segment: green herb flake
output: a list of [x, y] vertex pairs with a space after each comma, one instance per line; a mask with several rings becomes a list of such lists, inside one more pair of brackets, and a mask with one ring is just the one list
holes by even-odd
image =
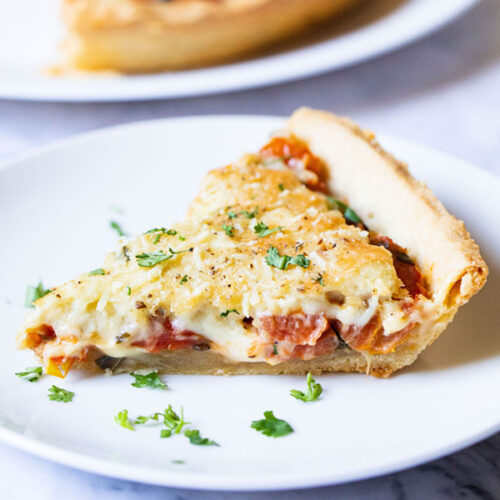
[[130, 296], [131, 294], [131, 288], [132, 287], [128, 286], [126, 288], [127, 291], [127, 295]]
[[179, 282], [180, 285], [182, 285], [186, 283], [187, 283], [187, 282], [190, 278], [186, 273], [181, 279]]
[[227, 236], [232, 237], [234, 236], [234, 226], [230, 225], [223, 224], [222, 227]]
[[119, 425], [129, 430], [134, 431], [134, 427], [133, 426], [130, 422], [128, 416], [128, 410], [122, 410], [114, 417], [114, 421]]
[[[167, 229], [163, 227], [161, 228], [154, 228], [147, 231], [143, 234], [153, 234], [158, 233], [153, 241], [153, 244], [157, 244], [160, 240], [163, 235], [174, 236], [178, 234], [177, 230], [171, 229]], [[181, 239], [180, 235], [179, 238]]]
[[45, 289], [41, 281], [40, 281], [37, 286], [28, 286], [26, 291], [25, 302], [25, 307], [34, 308], [34, 302], [39, 299], [52, 292], [52, 289]]
[[306, 379], [307, 389], [306, 393], [294, 389], [290, 391], [290, 395], [295, 398], [301, 400], [305, 402], [309, 402], [317, 400], [322, 393], [323, 389], [321, 385], [315, 381], [309, 372]]
[[235, 309], [229, 309], [231, 310], [227, 310], [221, 313], [220, 314], [221, 317], [227, 317], [230, 313], [234, 313], [239, 315], [240, 313]]
[[48, 396], [50, 400], [55, 401], [67, 403], [72, 401], [75, 393], [58, 387], [53, 384], [49, 389], [49, 394]]
[[282, 437], [291, 433], [294, 432], [292, 427], [286, 421], [279, 419], [275, 417], [272, 411], [264, 411], [264, 419], [252, 421], [251, 428], [256, 430], [267, 436], [276, 438], [278, 437]]
[[160, 377], [156, 371], [153, 371], [146, 374], [132, 373], [130, 374], [135, 378], [135, 382], [131, 384], [133, 387], [140, 388], [149, 387], [153, 389], [166, 389], [167, 385], [161, 381]]
[[163, 251], [159, 250], [161, 251], [150, 253], [144, 253], [136, 255], [136, 260], [139, 266], [144, 267], [152, 267], [164, 261], [172, 258], [175, 254], [166, 255]]
[[265, 261], [269, 266], [277, 268], [281, 270], [285, 270], [289, 264], [300, 266], [306, 269], [309, 265], [311, 261], [301, 254], [293, 257], [285, 255], [280, 255], [278, 250], [275, 246], [270, 246], [265, 257]]
[[325, 285], [323, 279], [323, 275], [320, 273], [318, 273], [314, 279], [314, 282], [316, 282], [320, 284], [320, 285], [324, 287]]
[[227, 213], [227, 217], [228, 215], [229, 219], [232, 219], [237, 218], [238, 215], [234, 212], [232, 211], [228, 211]]
[[97, 268], [89, 272], [89, 276], [101, 275], [105, 275], [105, 271], [101, 268]]
[[27, 367], [24, 371], [20, 372], [16, 372], [15, 375], [29, 382], [35, 382], [39, 380], [43, 373], [43, 371], [42, 367]]
[[184, 435], [189, 439], [190, 443], [194, 445], [205, 446], [220, 446], [216, 442], [208, 438], [201, 437], [199, 430], [191, 429], [187, 429], [189, 430], [184, 431]]
[[176, 464], [185, 464], [185, 461], [183, 460], [171, 460], [171, 463]]
[[243, 210], [241, 213], [248, 219], [252, 219], [256, 217], [258, 213], [258, 207], [256, 207], [253, 211], [249, 212], [250, 211]]
[[117, 232], [117, 234], [121, 237], [123, 237], [127, 235], [123, 230], [121, 226], [118, 222], [114, 221], [110, 221], [110, 227]]
[[273, 355], [278, 355], [278, 351], [276, 343], [274, 344], [273, 345]]
[[280, 226], [270, 229], [267, 225], [262, 222], [258, 222], [254, 227], [254, 232], [261, 238], [268, 236], [278, 231], [282, 231], [282, 227]]
[[278, 186], [279, 189], [282, 193], [285, 189], [284, 186], [281, 182]]
[[340, 211], [348, 223], [355, 225], [360, 224], [364, 226], [361, 218], [357, 214], [357, 213], [344, 203], [331, 197], [332, 196], [327, 196], [327, 203], [330, 210], [336, 209]]

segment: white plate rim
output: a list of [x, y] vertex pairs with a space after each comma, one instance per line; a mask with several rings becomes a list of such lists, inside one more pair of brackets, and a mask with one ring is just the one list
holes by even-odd
[[[148, 470], [140, 467], [116, 463], [38, 441], [20, 434], [0, 424], [0, 441], [39, 457], [73, 468], [100, 475], [149, 484], [198, 490], [241, 491], [273, 491], [319, 487], [367, 479], [408, 469], [459, 451], [493, 435], [500, 431], [500, 418], [497, 423], [470, 434], [453, 443], [430, 452], [417, 453], [406, 460], [395, 463], [390, 461], [379, 467], [366, 467], [357, 471], [334, 475], [322, 473], [315, 475], [309, 472], [302, 477], [298, 476], [276, 475], [271, 479], [261, 480], [257, 486], [250, 476], [232, 474], [224, 479], [215, 478], [208, 473], [187, 473], [179, 474], [169, 471]], [[165, 122], [179, 122], [223, 120], [260, 121], [272, 126], [279, 126], [286, 117], [263, 115], [215, 115], [213, 116], [194, 116], [140, 121], [101, 129], [76, 135], [29, 151], [0, 163], [0, 170], [14, 168], [25, 161], [46, 155], [113, 134], [119, 134], [123, 131], [129, 132], [136, 128], [155, 126]], [[494, 174], [448, 154], [387, 135], [379, 134], [380, 142], [390, 141], [408, 148], [417, 148], [424, 153], [447, 159], [472, 175], [485, 175], [489, 181], [500, 184], [500, 178]]]
[[[116, 81], [118, 85], [99, 86], [98, 81], [93, 85], [79, 86], [79, 81], [66, 83], [62, 80], [54, 85], [47, 81], [47, 85], [40, 85], [41, 80], [36, 79], [34, 83], [12, 82], [0, 82], [0, 98], [18, 100], [64, 102], [114, 102], [147, 100], [163, 98], [182, 98], [245, 90], [282, 83], [319, 75], [363, 62], [375, 58], [413, 43], [439, 30], [479, 4], [480, 0], [457, 0], [439, 16], [434, 17], [426, 24], [409, 24], [403, 35], [393, 37], [390, 33], [376, 44], [372, 42], [359, 49], [353, 44], [349, 56], [330, 58], [326, 57], [339, 39], [354, 39], [359, 32], [373, 27], [363, 28], [327, 41], [253, 60], [233, 63], [196, 70], [190, 70], [172, 74], [164, 73], [142, 76], [134, 80], [118, 76]], [[174, 85], [176, 80], [184, 78], [186, 74], [191, 74], [190, 85], [180, 84]], [[270, 71], [269, 66], [263, 67], [264, 71], [257, 70], [264, 64], [268, 65], [277, 62], [280, 67], [279, 71]], [[322, 57], [310, 58], [319, 48], [322, 52]], [[418, 8], [432, 10], [432, 2]]]

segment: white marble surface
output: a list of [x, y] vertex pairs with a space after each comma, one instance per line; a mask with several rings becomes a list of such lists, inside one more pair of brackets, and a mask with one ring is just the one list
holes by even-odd
[[[0, 101], [0, 161], [36, 146], [77, 133], [101, 127], [138, 120], [183, 115], [225, 113], [287, 114], [296, 107], [304, 104], [333, 110], [350, 116], [372, 129], [398, 136], [445, 151], [500, 174], [500, 1], [483, 0], [482, 4], [459, 21], [427, 39], [390, 55], [340, 72], [281, 86], [205, 98], [121, 104], [44, 104]], [[240, 494], [187, 491], [143, 485], [101, 477], [53, 464], [0, 444], [0, 499], [11, 500], [65, 498], [79, 500], [95, 498], [135, 500], [144, 498], [153, 499], [299, 499], [422, 499], [500, 499], [500, 434], [475, 446], [446, 458], [406, 471], [377, 479], [315, 490], [278, 493]]]

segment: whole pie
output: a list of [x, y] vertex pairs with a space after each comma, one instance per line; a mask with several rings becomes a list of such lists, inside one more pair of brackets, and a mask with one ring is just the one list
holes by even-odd
[[260, 150], [222, 168], [208, 172], [183, 222], [160, 228], [145, 228], [144, 234], [129, 240], [121, 239], [118, 248], [109, 254], [98, 272], [87, 272], [38, 299], [19, 336], [20, 347], [33, 349], [49, 373], [63, 377], [72, 366], [115, 371], [131, 371], [144, 367], [164, 372], [210, 374], [361, 372], [383, 377], [413, 362], [440, 334], [458, 311], [484, 284], [489, 270], [463, 223], [451, 216], [426, 186], [414, 179], [405, 166], [383, 150], [373, 136], [347, 120], [322, 111], [300, 109], [291, 116], [286, 130], [274, 136]]
[[342, 13], [361, 0], [63, 0], [63, 16], [69, 31], [65, 46], [70, 63], [80, 69], [105, 69], [126, 72], [147, 72], [204, 65], [231, 59], [289, 37], [310, 27]]

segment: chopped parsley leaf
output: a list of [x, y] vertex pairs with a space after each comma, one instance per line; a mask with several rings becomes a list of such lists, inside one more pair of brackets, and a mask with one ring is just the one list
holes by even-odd
[[247, 219], [251, 219], [255, 218], [258, 213], [258, 207], [256, 207], [253, 211], [249, 212], [249, 211], [244, 210], [241, 212]]
[[322, 286], [326, 286], [325, 285], [323, 281], [323, 275], [320, 273], [318, 273], [316, 277], [315, 276], [314, 281], [318, 283]]
[[48, 394], [49, 399], [53, 401], [64, 402], [64, 403], [72, 401], [75, 393], [58, 387], [53, 384], [49, 390], [49, 396]]
[[205, 446], [220, 446], [216, 442], [208, 438], [202, 438], [199, 430], [192, 429], [188, 429], [183, 433], [189, 440], [191, 444]]
[[279, 419], [275, 417], [272, 411], [264, 411], [264, 419], [252, 421], [251, 428], [256, 430], [267, 436], [276, 438], [284, 436], [289, 434], [293, 432], [293, 428], [286, 421]]
[[90, 272], [89, 271], [89, 276], [100, 275], [104, 275], [105, 273], [105, 272], [102, 268], [99, 268], [95, 269]]
[[283, 184], [281, 182], [278, 186], [278, 187], [280, 191], [284, 191], [284, 189], [285, 189]]
[[282, 230], [282, 227], [280, 226], [270, 229], [267, 225], [262, 222], [258, 222], [254, 227], [254, 232], [261, 238], [268, 236], [274, 233], [275, 232]]
[[234, 226], [230, 225], [223, 224], [222, 227], [227, 236], [232, 237], [234, 236]]
[[175, 251], [171, 248], [169, 248], [170, 255], [165, 254], [162, 250], [157, 252], [149, 253], [145, 253], [136, 255], [136, 259], [139, 266], [144, 267], [152, 267], [166, 260], [172, 259], [175, 255], [191, 251], [193, 249], [189, 249], [181, 251]]
[[179, 240], [184, 241], [186, 240], [186, 238], [180, 235], [178, 236]]
[[360, 224], [364, 225], [361, 218], [357, 214], [357, 213], [344, 203], [331, 197], [332, 196], [327, 196], [328, 205], [331, 210], [336, 209], [340, 211], [348, 223], [355, 225]]
[[231, 211], [228, 211], [227, 214], [230, 219], [233, 219], [237, 217], [238, 216], [235, 212]]
[[110, 227], [116, 231], [120, 237], [122, 237], [126, 236], [126, 234], [123, 230], [118, 222], [114, 221], [110, 221]]
[[269, 266], [277, 268], [281, 270], [285, 270], [289, 264], [291, 264], [306, 268], [309, 266], [310, 262], [311, 261], [301, 254], [293, 257], [285, 255], [280, 255], [278, 250], [275, 246], [270, 246], [265, 257], [265, 261]]
[[161, 381], [160, 377], [156, 371], [153, 371], [146, 374], [132, 373], [130, 374], [135, 378], [135, 382], [131, 384], [133, 386], [137, 388], [149, 387], [155, 389], [166, 389], [167, 385]]
[[223, 317], [227, 317], [230, 313], [241, 314], [235, 309], [230, 309], [232, 310], [227, 310], [224, 312], [220, 313], [220, 316]]
[[127, 295], [130, 296], [131, 294], [131, 287], [129, 286], [126, 287], [127, 291]]
[[[153, 244], [157, 244], [163, 235], [174, 236], [178, 234], [176, 230], [172, 229], [167, 229], [163, 227], [161, 228], [154, 228], [145, 232], [144, 234], [149, 234], [158, 233], [153, 241]], [[179, 236], [179, 239], [181, 239], [181, 236]]]
[[187, 281], [191, 278], [186, 274], [185, 274], [180, 281], [179, 284], [183, 285], [183, 284], [187, 283]]
[[40, 281], [37, 286], [28, 286], [26, 291], [25, 302], [25, 307], [29, 307], [33, 308], [34, 306], [33, 302], [39, 299], [52, 292], [52, 289], [45, 289], [41, 281]]
[[278, 351], [277, 346], [276, 344], [273, 344], [273, 355], [278, 355]]
[[115, 422], [119, 425], [129, 430], [134, 430], [134, 428], [130, 422], [128, 418], [128, 410], [121, 410], [114, 418]]
[[171, 404], [162, 412], [157, 412], [147, 416], [138, 416], [134, 424], [144, 424], [151, 420], [158, 422], [162, 420], [165, 427], [161, 432], [160, 437], [165, 438], [169, 437], [173, 434], [180, 434], [183, 427], [189, 423], [184, 420], [183, 409], [181, 406], [180, 416], [173, 410]]
[[24, 371], [20, 372], [16, 372], [15, 375], [26, 380], [30, 382], [35, 382], [39, 380], [43, 373], [43, 371], [42, 367], [27, 367]]
[[183, 460], [171, 460], [171, 463], [176, 464], [185, 464], [185, 461]]
[[294, 389], [290, 391], [290, 395], [295, 398], [307, 402], [313, 401], [317, 400], [322, 393], [323, 389], [321, 385], [314, 380], [310, 372], [309, 372], [306, 379], [307, 389], [306, 393]]

